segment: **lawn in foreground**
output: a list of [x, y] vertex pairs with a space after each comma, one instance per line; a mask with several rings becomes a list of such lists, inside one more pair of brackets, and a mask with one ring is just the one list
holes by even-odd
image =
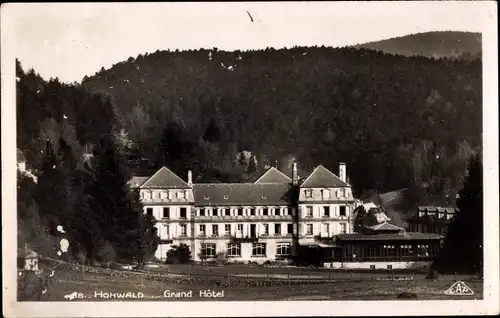
[[[483, 282], [475, 280], [471, 277], [463, 277], [459, 279], [474, 291], [474, 295], [451, 296], [444, 293], [455, 281], [453, 277], [446, 276], [437, 281], [426, 280], [424, 275], [416, 276], [413, 281], [386, 281], [351, 279], [341, 279], [331, 283], [317, 284], [286, 285], [276, 286], [242, 287], [220, 287], [215, 285], [201, 286], [182, 284], [175, 284], [146, 280], [116, 277], [100, 274], [68, 272], [60, 273], [49, 291], [47, 300], [58, 301], [65, 301], [64, 296], [74, 292], [81, 293], [87, 301], [109, 301], [109, 298], [95, 298], [95, 293], [144, 293], [144, 299], [127, 299], [131, 301], [149, 300], [168, 301], [240, 301], [263, 300], [271, 301], [284, 300], [397, 300], [398, 295], [405, 292], [417, 294], [419, 300], [441, 299], [446, 300], [458, 299], [467, 300], [483, 298]], [[165, 289], [174, 292], [187, 292], [192, 291], [192, 298], [164, 298]], [[200, 296], [201, 290], [224, 291], [224, 298], [205, 298]]]

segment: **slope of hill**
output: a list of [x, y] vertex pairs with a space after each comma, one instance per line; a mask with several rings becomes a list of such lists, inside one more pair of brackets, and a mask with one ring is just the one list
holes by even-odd
[[437, 31], [433, 32], [420, 33], [378, 41], [371, 42], [354, 46], [354, 47], [370, 49], [396, 55], [412, 56], [417, 55], [432, 58], [441, 58], [445, 57], [449, 58], [468, 59], [472, 59], [481, 58], [482, 48], [482, 40], [481, 33], [449, 31]]
[[[92, 141], [110, 128], [109, 121], [126, 129], [130, 139], [140, 146], [142, 153], [158, 166], [166, 164], [180, 175], [186, 175], [186, 169], [192, 169], [194, 177], [212, 171], [215, 179], [223, 178], [217, 171], [224, 171], [234, 177], [249, 169], [239, 165], [237, 152], [249, 149], [255, 156], [258, 170], [288, 156], [296, 158], [301, 169], [309, 172], [318, 163], [336, 172], [339, 160], [347, 163], [348, 175], [355, 190], [376, 189], [383, 191], [407, 187], [412, 183], [426, 183], [436, 191], [459, 186], [468, 157], [481, 143], [482, 119], [481, 60], [437, 60], [420, 57], [393, 56], [365, 49], [312, 47], [297, 47], [292, 49], [225, 52], [216, 49], [176, 52], [160, 51], [128, 59], [83, 80], [80, 88], [101, 94], [90, 99], [75, 88], [68, 87], [63, 91], [77, 97], [53, 95], [59, 84], [55, 82], [41, 83], [42, 89], [29, 84], [33, 75], [22, 76], [22, 107], [19, 138], [20, 144], [29, 150], [30, 139], [35, 130], [49, 131], [58, 124], [69, 122], [74, 127], [80, 143]], [[38, 128], [35, 118], [41, 121], [55, 116], [56, 120]], [[64, 109], [56, 109], [60, 103]]]

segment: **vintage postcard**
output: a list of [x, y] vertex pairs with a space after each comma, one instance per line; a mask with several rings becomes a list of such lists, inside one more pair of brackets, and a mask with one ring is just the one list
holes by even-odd
[[217, 316], [345, 316], [499, 314], [498, 83], [497, 7], [494, 1], [352, 2], [61, 3], [3, 4], [1, 10], [3, 311], [7, 317]]

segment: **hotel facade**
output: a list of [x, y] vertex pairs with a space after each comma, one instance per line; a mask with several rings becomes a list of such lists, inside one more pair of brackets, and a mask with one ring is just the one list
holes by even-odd
[[260, 263], [269, 260], [288, 259], [296, 253], [299, 245], [312, 245], [324, 239], [333, 238], [339, 234], [348, 234], [352, 232], [351, 215], [359, 201], [353, 198], [351, 187], [346, 181], [346, 164], [340, 163], [338, 176], [322, 166], [318, 166], [305, 178], [299, 179], [295, 163], [291, 178], [272, 166], [253, 183], [193, 183], [191, 171], [185, 181], [167, 168], [163, 167], [150, 177], [134, 177], [130, 182], [131, 187], [139, 191], [144, 207], [144, 213], [152, 215], [156, 218], [160, 242], [155, 257], [165, 261], [168, 252], [174, 245], [184, 244], [189, 245], [194, 262], [223, 256], [229, 261], [256, 262]]

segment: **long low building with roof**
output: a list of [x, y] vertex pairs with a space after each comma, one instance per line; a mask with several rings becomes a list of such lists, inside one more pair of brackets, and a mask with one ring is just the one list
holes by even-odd
[[287, 175], [272, 166], [252, 183], [193, 183], [190, 171], [186, 181], [164, 166], [150, 177], [134, 177], [128, 184], [139, 191], [144, 207], [144, 212], [156, 218], [158, 231], [161, 241], [156, 253], [156, 258], [164, 260], [172, 246], [183, 243], [189, 245], [194, 262], [222, 255], [230, 260], [248, 262], [263, 262], [269, 260], [289, 259], [298, 251], [299, 242], [310, 241], [317, 245], [321, 243], [313, 239], [318, 236], [332, 238], [339, 234], [352, 232], [351, 215], [357, 202], [352, 195], [351, 187], [346, 180], [346, 164], [340, 163], [338, 176], [322, 166], [318, 166], [307, 177], [298, 178], [297, 164], [293, 165], [292, 177]]

